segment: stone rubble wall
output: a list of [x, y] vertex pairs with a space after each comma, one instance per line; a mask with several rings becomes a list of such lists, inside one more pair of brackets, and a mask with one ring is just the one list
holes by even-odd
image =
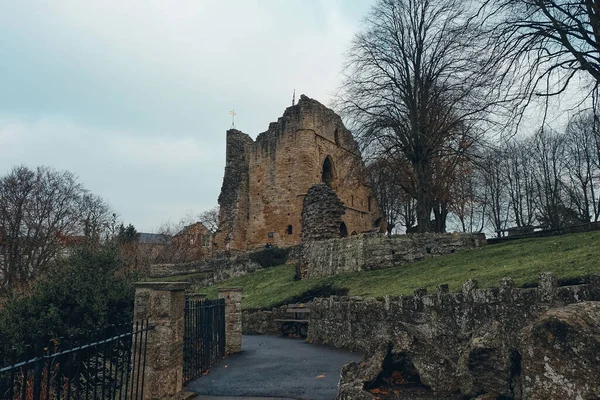
[[451, 233], [453, 234], [418, 234], [387, 236], [380, 234], [365, 234], [343, 238], [306, 242], [303, 247], [300, 266], [302, 279], [307, 279], [331, 276], [343, 273], [388, 268], [401, 265], [424, 259], [482, 246], [486, 244], [485, 235], [477, 234]]
[[[202, 260], [197, 262], [174, 264], [155, 264], [150, 266], [149, 271], [149, 277], [153, 278], [164, 277], [199, 273], [203, 275], [194, 278], [191, 290], [195, 290], [204, 287], [211, 286], [229, 279], [245, 275], [254, 271], [265, 268], [252, 259], [253, 252], [247, 252], [228, 258], [218, 258], [207, 260]], [[300, 246], [288, 247], [287, 259], [286, 263], [296, 263], [300, 256]]]
[[302, 240], [306, 242], [340, 237], [340, 225], [342, 222], [342, 217], [345, 213], [344, 206], [337, 196], [335, 192], [325, 184], [316, 184], [311, 187], [308, 192], [303, 201], [303, 206], [301, 214], [302, 222]]
[[600, 277], [593, 277], [593, 283], [579, 285], [558, 287], [554, 275], [550, 273], [541, 273], [539, 287], [526, 289], [516, 288], [510, 278], [502, 279], [497, 288], [478, 289], [476, 280], [465, 281], [460, 293], [448, 293], [448, 285], [439, 285], [437, 294], [427, 295], [427, 289], [417, 289], [411, 296], [387, 296], [381, 299], [335, 296], [314, 299], [311, 308], [308, 340], [313, 343], [320, 343], [353, 350], [366, 350], [374, 343], [388, 340], [400, 324], [408, 324], [417, 328], [430, 338], [439, 342], [448, 355], [455, 354], [458, 349], [457, 344], [471, 337], [474, 331], [498, 322], [503, 333], [512, 338], [522, 328], [550, 309], [584, 301], [600, 301]]
[[[525, 328], [549, 311], [575, 303], [591, 304], [600, 301], [600, 276], [591, 277], [589, 284], [559, 287], [553, 273], [541, 273], [539, 287], [526, 289], [515, 288], [511, 279], [504, 277], [496, 288], [478, 289], [476, 281], [466, 281], [460, 293], [449, 293], [447, 285], [440, 285], [436, 294], [428, 295], [425, 289], [416, 290], [413, 296], [385, 297], [381, 299], [367, 299], [335, 296], [313, 300], [311, 307], [308, 342], [368, 352], [364, 362], [382, 349], [393, 348], [394, 353], [405, 353], [410, 355], [423, 383], [438, 393], [461, 393], [472, 398], [487, 392], [510, 398], [544, 398], [532, 396], [522, 396], [534, 382], [540, 387], [549, 385], [548, 379], [563, 380], [571, 386], [583, 386], [568, 380], [564, 376], [585, 376], [584, 370], [580, 373], [561, 374], [560, 366], [553, 365], [553, 377], [544, 376], [544, 360], [538, 360], [537, 370], [527, 369], [527, 355], [536, 353], [537, 342], [523, 340]], [[338, 398], [357, 398], [365, 382], [369, 380], [358, 365], [352, 366], [353, 378], [343, 377], [343, 393], [355, 393]], [[598, 347], [600, 331], [575, 343], [571, 343], [573, 357], [582, 357], [581, 349]], [[571, 328], [559, 328], [564, 325], [537, 323], [550, 332], [572, 332]], [[560, 335], [546, 333], [547, 340], [560, 340]], [[575, 360], [570, 364], [585, 365], [591, 360]], [[520, 355], [525, 357], [522, 372]], [[591, 340], [595, 337], [596, 344], [585, 344]], [[600, 381], [587, 386], [597, 384], [600, 391]], [[546, 348], [556, 348], [550, 344]]]
[[275, 308], [269, 311], [268, 310], [254, 311], [243, 311], [242, 318], [243, 334], [249, 334], [277, 335], [280, 334], [280, 325], [274, 320], [289, 318], [289, 314], [286, 313], [287, 305]]

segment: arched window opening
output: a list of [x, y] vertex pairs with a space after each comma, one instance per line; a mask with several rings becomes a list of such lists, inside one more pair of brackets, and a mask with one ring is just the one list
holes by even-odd
[[377, 228], [379, 228], [380, 227], [382, 222], [382, 218], [378, 218], [374, 223], [374, 227]]
[[351, 197], [351, 207], [354, 207], [354, 198], [352, 194]]
[[323, 163], [322, 172], [322, 182], [331, 187], [334, 180], [334, 173], [333, 164], [332, 160], [330, 156], [327, 156], [324, 161]]
[[338, 145], [339, 145], [339, 132], [337, 127], [334, 132], [334, 136], [335, 144]]
[[368, 209], [369, 213], [371, 210], [372, 202], [372, 198], [370, 195], [367, 200], [368, 200]]
[[288, 225], [287, 230], [286, 230], [288, 235], [291, 235], [293, 232], [293, 227], [292, 225]]
[[340, 225], [339, 232], [340, 230], [340, 237], [343, 238], [348, 236], [348, 231], [346, 226], [344, 222], [343, 221]]

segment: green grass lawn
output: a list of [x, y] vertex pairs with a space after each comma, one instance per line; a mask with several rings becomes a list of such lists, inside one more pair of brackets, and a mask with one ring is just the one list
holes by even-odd
[[501, 277], [512, 277], [517, 286], [529, 286], [537, 283], [539, 273], [543, 271], [553, 271], [561, 281], [575, 282], [591, 274], [600, 274], [600, 232], [585, 233], [543, 238], [527, 239], [473, 249], [389, 269], [342, 274], [333, 277], [300, 281], [293, 281], [295, 269], [294, 265], [283, 265], [262, 270], [223, 282], [214, 287], [206, 288], [200, 292], [206, 293], [211, 297], [216, 297], [218, 287], [243, 286], [243, 309], [268, 309], [274, 306], [300, 300], [304, 297], [320, 293], [327, 295], [332, 292], [345, 292], [351, 296], [379, 297], [386, 295], [400, 295], [411, 294], [415, 288], [426, 287], [432, 294], [436, 289], [437, 285], [445, 283], [449, 285], [451, 291], [458, 291], [464, 281], [471, 278], [478, 280], [480, 287], [495, 287]]

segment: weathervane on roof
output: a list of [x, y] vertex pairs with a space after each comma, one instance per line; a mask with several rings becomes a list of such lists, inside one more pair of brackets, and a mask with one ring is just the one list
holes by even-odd
[[232, 117], [232, 122], [231, 129], [235, 129], [235, 116], [236, 114], [234, 110], [232, 110], [231, 109], [230, 114]]

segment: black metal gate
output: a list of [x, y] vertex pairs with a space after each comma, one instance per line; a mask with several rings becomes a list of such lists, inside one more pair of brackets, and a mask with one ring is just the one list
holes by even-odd
[[184, 360], [183, 373], [184, 385], [200, 377], [204, 373], [219, 363], [225, 356], [225, 299], [210, 300], [206, 299], [200, 300], [194, 300], [186, 299], [184, 325]]

